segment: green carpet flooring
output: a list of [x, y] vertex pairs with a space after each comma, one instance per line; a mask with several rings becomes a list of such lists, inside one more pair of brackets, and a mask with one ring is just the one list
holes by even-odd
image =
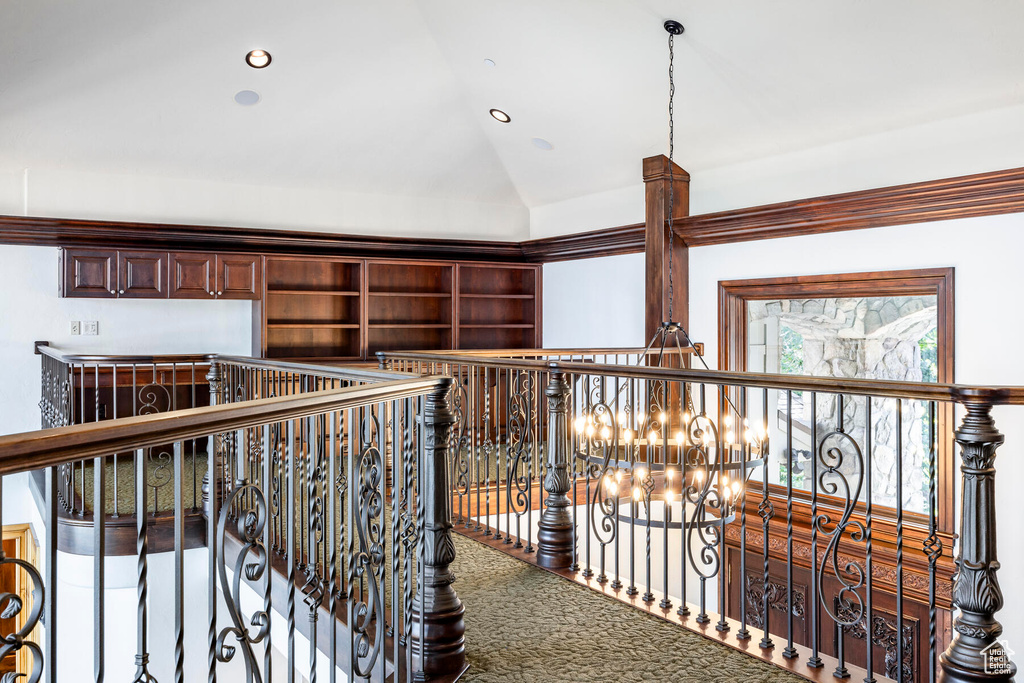
[[629, 607], [572, 582], [512, 558], [456, 533], [455, 587], [465, 605], [466, 649], [470, 669], [461, 680], [467, 683], [524, 683], [545, 682], [576, 683], [646, 683], [668, 681], [700, 681], [704, 683], [792, 683], [803, 680], [761, 661]]

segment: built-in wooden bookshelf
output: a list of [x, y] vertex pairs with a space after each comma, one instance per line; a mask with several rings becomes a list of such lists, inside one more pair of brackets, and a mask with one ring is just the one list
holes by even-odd
[[441, 262], [367, 261], [367, 273], [368, 357], [372, 358], [377, 351], [396, 350], [454, 349], [453, 333], [455, 264]]
[[540, 347], [539, 275], [535, 268], [510, 265], [474, 264], [460, 264], [458, 271], [459, 292], [458, 313], [458, 349], [515, 348]]
[[330, 361], [372, 360], [377, 351], [536, 347], [541, 345], [540, 314], [540, 266], [529, 264], [517, 265], [401, 260], [361, 260], [288, 256], [267, 256], [264, 260], [265, 273], [263, 298], [254, 306], [254, 352], [265, 357]]
[[261, 328], [261, 355], [271, 358], [334, 360], [359, 360], [363, 358], [362, 301], [364, 262], [360, 260], [321, 259], [298, 257], [266, 257], [265, 262], [265, 291], [257, 314]]

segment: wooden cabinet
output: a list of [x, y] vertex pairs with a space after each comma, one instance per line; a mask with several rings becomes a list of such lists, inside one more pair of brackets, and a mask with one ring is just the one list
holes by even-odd
[[164, 252], [134, 252], [118, 251], [118, 298], [168, 298], [168, 254]]
[[216, 297], [220, 299], [239, 299], [243, 300], [260, 298], [262, 286], [262, 277], [261, 257], [257, 255], [235, 254], [233, 255], [217, 255], [215, 271], [216, 275]]
[[262, 272], [259, 255], [232, 255], [186, 252], [172, 252], [170, 256], [171, 283], [170, 290], [170, 298], [219, 299], [258, 299], [261, 294]]
[[64, 249], [62, 256], [61, 293], [65, 297], [118, 298], [166, 298], [168, 285], [168, 255], [164, 252], [73, 249]]
[[106, 249], [67, 249], [62, 250], [61, 279], [61, 295], [65, 297], [124, 298], [258, 299], [261, 295], [262, 270], [260, 255], [236, 254], [215, 254], [191, 252], [159, 252]]
[[62, 251], [61, 291], [64, 297], [215, 299], [250, 299], [256, 302], [253, 308], [253, 354], [263, 357], [331, 361], [372, 360], [378, 351], [529, 348], [541, 347], [541, 266], [521, 264], [385, 259], [329, 258], [198, 252], [163, 252], [67, 248]]
[[254, 309], [254, 355], [272, 358], [334, 360], [373, 360], [377, 351], [521, 348], [541, 346], [539, 318], [540, 267], [535, 265], [474, 264], [443, 261], [325, 259], [267, 256], [265, 263], [265, 297]]
[[74, 249], [63, 249], [61, 257], [61, 296], [69, 297], [116, 298], [118, 282], [117, 251], [101, 251]]

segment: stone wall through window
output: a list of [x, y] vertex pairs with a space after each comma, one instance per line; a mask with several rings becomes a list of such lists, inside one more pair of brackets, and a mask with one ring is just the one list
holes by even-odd
[[[910, 381], [936, 381], [937, 296], [895, 296], [758, 300], [747, 301], [747, 330], [746, 370], [755, 372]], [[926, 511], [929, 414], [925, 403], [905, 400], [902, 404], [903, 494], [905, 511]], [[872, 499], [875, 504], [890, 506], [896, 505], [897, 400], [893, 399], [874, 399], [872, 405]], [[810, 437], [811, 397], [801, 392], [792, 392], [793, 488], [810, 491], [810, 461], [813, 451]], [[861, 445], [867, 442], [867, 405], [863, 396], [845, 399], [842, 418], [845, 430]], [[785, 444], [788, 398], [785, 392], [774, 392], [770, 398], [769, 429], [773, 444]], [[837, 426], [838, 399], [835, 395], [817, 395], [818, 438]], [[783, 452], [779, 467], [769, 473], [771, 483], [787, 484], [787, 454]], [[861, 479], [857, 458], [847, 458], [840, 469], [853, 480]]]

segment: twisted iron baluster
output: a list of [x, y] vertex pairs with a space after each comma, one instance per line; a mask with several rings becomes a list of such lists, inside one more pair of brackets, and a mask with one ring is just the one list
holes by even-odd
[[768, 468], [770, 456], [770, 437], [768, 417], [769, 393], [767, 388], [762, 391], [763, 425], [765, 432], [764, 441], [762, 445], [763, 458], [762, 465], [762, 498], [758, 508], [758, 512], [762, 519], [762, 549], [763, 553], [762, 584], [761, 588], [762, 594], [761, 616], [763, 633], [759, 646], [764, 649], [770, 649], [775, 647], [770, 635], [770, 613], [769, 590], [770, 581], [769, 566], [769, 524], [774, 515], [774, 505], [769, 496], [769, 475]]
[[324, 537], [324, 504], [320, 482], [324, 475], [324, 416], [320, 415], [309, 419], [311, 457], [308, 458], [307, 497], [308, 552], [305, 573], [306, 579], [302, 589], [309, 614], [310, 633], [309, 638], [310, 647], [309, 658], [310, 669], [309, 678], [310, 683], [315, 683], [317, 678], [316, 663], [316, 636], [319, 608], [324, 598], [324, 588], [319, 559], [319, 549]]
[[937, 647], [935, 595], [936, 591], [936, 564], [943, 551], [942, 541], [938, 537], [936, 489], [937, 474], [936, 469], [936, 405], [933, 400], [929, 405], [929, 443], [928, 462], [929, 468], [928, 481], [929, 533], [922, 546], [928, 558], [929, 574], [929, 622], [928, 681], [932, 683], [936, 680], [936, 651]]
[[135, 661], [137, 668], [133, 683], [156, 683], [156, 678], [151, 675], [148, 670], [149, 655], [147, 649], [147, 638], [148, 552], [148, 536], [147, 523], [148, 507], [146, 491], [146, 478], [147, 456], [146, 449], [137, 449], [135, 462], [136, 474], [137, 556], [137, 650]]

